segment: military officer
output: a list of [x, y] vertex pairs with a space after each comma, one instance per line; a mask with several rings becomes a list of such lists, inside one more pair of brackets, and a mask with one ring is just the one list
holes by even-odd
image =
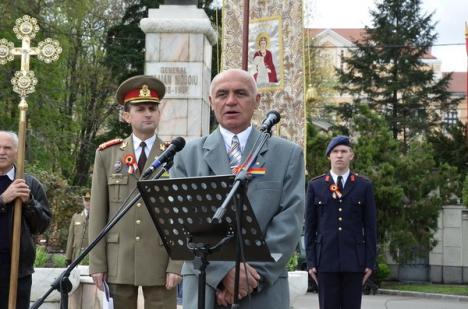
[[[105, 280], [109, 283], [110, 291], [113, 298], [115, 308], [137, 308], [138, 287], [142, 285], [145, 308], [176, 308], [176, 286], [181, 280], [180, 271], [182, 263], [173, 261], [169, 258], [158, 233], [142, 200], [140, 200], [110, 231], [106, 238], [93, 249], [90, 255], [90, 272], [98, 288], [102, 289]], [[154, 134], [160, 120], [159, 102], [164, 97], [165, 87], [158, 79], [150, 76], [136, 76], [126, 80], [119, 86], [116, 96], [117, 102], [123, 106], [123, 119], [132, 127], [132, 135], [124, 139], [115, 139], [100, 145], [96, 152], [92, 182], [89, 240], [95, 239], [103, 227], [116, 213], [123, 202], [136, 186], [137, 181], [141, 174], [152, 162], [146, 158], [154, 158], [162, 152], [163, 142]]]
[[319, 301], [321, 309], [358, 309], [361, 304], [362, 286], [374, 270], [376, 266], [376, 208], [372, 186], [368, 179], [350, 171], [350, 164], [354, 157], [352, 146], [348, 136], [337, 136], [330, 141], [326, 150], [326, 154], [330, 161], [331, 171], [310, 181], [308, 186], [305, 227], [305, 237], [307, 261], [310, 276], [317, 282], [319, 291]]
[[87, 193], [82, 197], [83, 209], [81, 212], [75, 213], [72, 217], [70, 224], [65, 255], [67, 260], [67, 265], [77, 258], [84, 248], [88, 247], [88, 223], [90, 204], [90, 198], [91, 196], [89, 192], [85, 192]]

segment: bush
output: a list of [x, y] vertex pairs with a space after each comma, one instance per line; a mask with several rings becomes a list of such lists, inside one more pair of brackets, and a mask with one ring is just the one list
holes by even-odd
[[390, 274], [390, 269], [387, 263], [385, 262], [383, 257], [379, 257], [378, 259], [377, 266], [377, 270], [374, 276], [373, 277], [374, 282], [380, 287], [381, 282], [385, 280]]
[[52, 221], [47, 231], [41, 236], [47, 240], [47, 246], [51, 251], [56, 252], [63, 251], [66, 245], [68, 229], [71, 218], [75, 212], [79, 212], [82, 208], [81, 195], [84, 188], [76, 187], [71, 187], [63, 177], [50, 171], [45, 171], [38, 167], [31, 164], [28, 168], [27, 172], [35, 176], [44, 186], [52, 215]]
[[468, 208], [468, 175], [466, 175], [464, 180], [462, 196], [463, 200], [463, 204]]
[[52, 254], [52, 263], [54, 268], [62, 268], [66, 267], [66, 258], [64, 255], [60, 254]]
[[34, 267], [44, 267], [48, 261], [49, 257], [47, 252], [45, 248], [41, 246], [37, 246], [36, 251], [36, 256], [34, 264]]
[[289, 260], [287, 266], [288, 271], [295, 271], [297, 269], [298, 261], [298, 254], [299, 253], [295, 252], [294, 253]]
[[34, 267], [53, 268], [62, 268], [66, 267], [66, 257], [62, 254], [52, 254], [48, 253], [45, 247], [41, 246], [37, 246], [36, 251], [36, 258], [34, 263]]

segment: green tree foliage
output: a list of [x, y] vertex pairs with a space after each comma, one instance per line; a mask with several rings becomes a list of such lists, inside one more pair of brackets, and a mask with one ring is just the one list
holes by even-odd
[[438, 130], [431, 133], [428, 138], [434, 149], [435, 159], [440, 165], [445, 164], [449, 164], [455, 167], [459, 176], [458, 183], [453, 185], [453, 190], [450, 197], [459, 199], [461, 196], [461, 190], [463, 181], [468, 174], [468, 138], [466, 132], [466, 125], [459, 122], [455, 125], [447, 126], [442, 130]]
[[326, 146], [330, 139], [332, 135], [331, 133], [326, 133], [315, 128], [310, 118], [308, 118], [307, 124], [306, 167], [307, 178], [311, 179], [317, 176], [321, 175], [329, 170], [330, 166], [329, 162], [325, 155]]
[[400, 262], [404, 262], [420, 255], [425, 256], [435, 245], [433, 235], [437, 227], [437, 220], [441, 206], [449, 201], [451, 192], [456, 181], [456, 168], [445, 164], [438, 166], [434, 158], [434, 151], [430, 143], [422, 139], [412, 139], [408, 141], [407, 151], [402, 151], [400, 143], [392, 137], [392, 133], [384, 119], [363, 105], [353, 119], [353, 136], [357, 136], [355, 147], [356, 157], [353, 165], [355, 170], [367, 176], [373, 181], [378, 211], [379, 242], [382, 246], [387, 244], [393, 258]]
[[367, 104], [373, 109], [383, 114], [392, 132], [393, 138], [401, 137], [405, 146], [412, 137], [428, 131], [440, 123], [440, 112], [446, 111], [457, 103], [460, 99], [452, 99], [447, 89], [451, 74], [439, 79], [434, 77], [434, 71], [421, 60], [430, 53], [430, 49], [437, 37], [432, 20], [432, 14], [425, 14], [421, 7], [421, 0], [390, 0], [377, 2], [375, 11], [371, 11], [372, 25], [365, 28], [366, 34], [364, 40], [354, 42], [358, 48], [351, 51], [351, 56], [343, 59], [345, 66], [338, 70], [340, 83], [339, 90], [351, 94], [356, 102], [363, 102]]
[[81, 211], [83, 207], [81, 199], [83, 188], [70, 186], [67, 180], [66, 180], [61, 176], [50, 171], [44, 170], [37, 166], [27, 166], [27, 172], [39, 179], [44, 186], [49, 203], [49, 207], [52, 212], [53, 218], [51, 224], [43, 236], [47, 242], [47, 245], [54, 251], [65, 247], [67, 239], [68, 225], [74, 213]]
[[463, 200], [463, 204], [468, 208], [468, 175], [466, 175], [464, 180], [463, 187], [462, 196]]
[[[116, 83], [104, 62], [105, 51], [103, 47], [108, 29], [120, 19], [125, 7], [125, 1], [100, 0], [96, 1], [87, 0], [78, 2], [69, 0], [39, 1], [19, 1], [11, 2], [0, 2], [0, 10], [6, 14], [1, 21], [0, 37], [5, 37], [19, 45], [18, 40], [12, 37], [12, 29], [15, 19], [27, 13], [37, 19], [41, 29], [31, 46], [35, 46], [47, 36], [60, 41], [63, 51], [58, 62], [50, 64], [44, 64], [35, 59], [31, 59], [31, 69], [34, 70], [39, 81], [35, 92], [28, 97], [29, 109], [26, 158], [29, 163], [38, 165], [44, 170], [54, 170], [69, 180], [72, 185], [84, 185], [89, 183], [90, 168], [96, 145], [96, 136], [98, 131], [103, 129], [107, 117], [114, 112], [111, 99], [116, 87]], [[7, 78], [0, 80], [0, 86], [6, 90], [1, 93], [0, 125], [2, 129], [16, 130], [18, 119], [17, 105], [19, 100], [17, 95], [12, 92], [9, 82], [15, 71], [19, 69], [19, 58], [5, 66], [0, 66], [0, 73]]]

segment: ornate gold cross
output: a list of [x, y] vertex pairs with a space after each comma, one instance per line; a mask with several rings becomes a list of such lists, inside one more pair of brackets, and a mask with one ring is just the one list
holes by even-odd
[[21, 48], [15, 48], [13, 43], [8, 41], [5, 39], [0, 39], [0, 64], [5, 64], [10, 61], [13, 61], [15, 56], [21, 56], [21, 70], [16, 72], [11, 81], [13, 86], [13, 90], [21, 96], [21, 98], [25, 98], [29, 94], [34, 92], [37, 81], [34, 72], [29, 70], [30, 57], [36, 55], [38, 59], [46, 63], [50, 63], [54, 61], [58, 60], [59, 56], [62, 51], [58, 41], [48, 38], [40, 42], [37, 47], [31, 47], [31, 39], [35, 38], [36, 34], [39, 30], [39, 27], [35, 18], [26, 15], [16, 20], [16, 24], [13, 29], [18, 39], [23, 41]]
[[[18, 93], [21, 99], [18, 106], [20, 111], [18, 136], [19, 140], [18, 147], [18, 153], [15, 169], [17, 179], [24, 179], [24, 173], [25, 145], [26, 133], [27, 113], [28, 105], [26, 101], [26, 96], [34, 92], [37, 81], [34, 72], [29, 69], [30, 56], [36, 55], [39, 60], [49, 63], [58, 60], [60, 54], [62, 49], [57, 41], [48, 38], [38, 44], [38, 47], [31, 47], [30, 42], [36, 35], [39, 30], [39, 27], [35, 18], [26, 15], [16, 20], [16, 24], [13, 29], [18, 39], [23, 41], [21, 48], [15, 48], [13, 43], [4, 39], [0, 39], [0, 64], [5, 64], [9, 61], [13, 61], [16, 56], [21, 56], [21, 69], [15, 72], [14, 76], [11, 80], [14, 92]], [[18, 268], [20, 245], [21, 228], [22, 210], [22, 201], [18, 197], [15, 201], [13, 224], [13, 233], [11, 251], [11, 264], [8, 308], [12, 309], [16, 308], [18, 278]]]

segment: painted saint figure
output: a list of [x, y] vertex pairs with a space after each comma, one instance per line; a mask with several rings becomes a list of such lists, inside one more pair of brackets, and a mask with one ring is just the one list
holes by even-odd
[[271, 51], [267, 49], [269, 46], [270, 41], [269, 37], [267, 33], [260, 33], [257, 37], [256, 41], [258, 50], [254, 53], [253, 62], [256, 69], [256, 73], [254, 73], [254, 78], [259, 85], [267, 83], [277, 83], [278, 81], [275, 66], [273, 62], [273, 57]]

